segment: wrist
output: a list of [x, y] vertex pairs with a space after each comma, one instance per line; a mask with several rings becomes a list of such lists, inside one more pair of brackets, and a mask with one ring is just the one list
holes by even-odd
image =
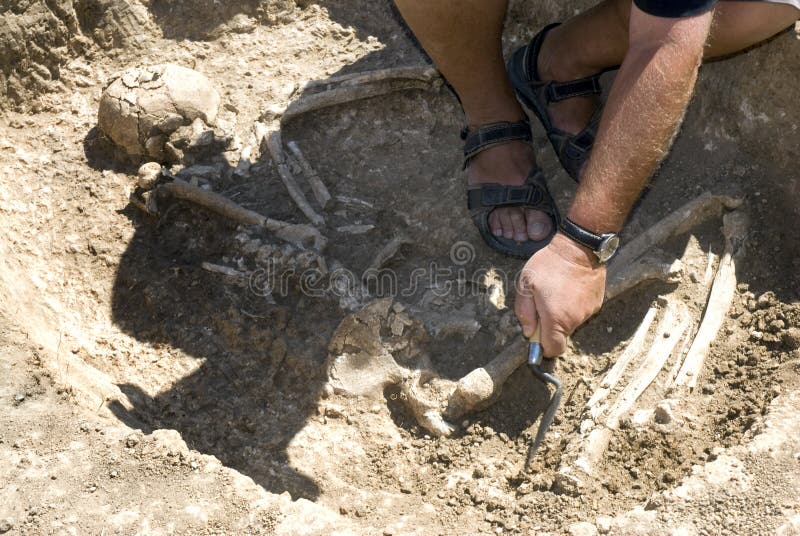
[[594, 269], [598, 269], [604, 266], [599, 260], [596, 254], [589, 248], [577, 242], [559, 231], [552, 239], [550, 246], [559, 256], [573, 264], [587, 268]]

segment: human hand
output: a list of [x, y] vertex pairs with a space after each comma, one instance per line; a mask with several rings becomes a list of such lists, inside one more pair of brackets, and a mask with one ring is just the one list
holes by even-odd
[[545, 357], [552, 357], [562, 354], [566, 349], [566, 339], [576, 329], [599, 310], [602, 304], [605, 290], [606, 269], [604, 264], [599, 263], [594, 253], [558, 232], [548, 246], [539, 251], [530, 258], [523, 269], [518, 285], [515, 303], [515, 310], [526, 338], [530, 338], [541, 323], [541, 342]]

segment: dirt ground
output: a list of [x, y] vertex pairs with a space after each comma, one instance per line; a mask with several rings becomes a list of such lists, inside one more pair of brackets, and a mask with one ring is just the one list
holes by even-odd
[[[496, 403], [459, 421], [451, 437], [434, 437], [416, 422], [396, 385], [373, 397], [347, 396], [328, 384], [329, 343], [341, 321], [365, 304], [387, 297], [397, 315], [406, 310], [420, 321], [414, 336], [439, 376], [455, 380], [492, 359], [518, 333], [513, 316], [513, 276], [522, 266], [483, 247], [464, 207], [459, 132], [463, 116], [447, 87], [397, 92], [301, 116], [283, 125], [283, 141], [296, 141], [334, 196], [324, 211], [327, 246], [321, 253], [299, 250], [262, 228], [235, 223], [185, 202], [161, 202], [157, 216], [141, 210], [135, 163], [118, 160], [96, 128], [99, 98], [110, 75], [128, 67], [170, 62], [200, 71], [219, 89], [223, 102], [219, 120], [234, 138], [227, 150], [202, 157], [199, 184], [269, 218], [307, 224], [281, 182], [275, 163], [258, 143], [255, 122], [268, 122], [309, 90], [304, 83], [352, 73], [427, 63], [389, 3], [341, 0], [212, 2], [188, 0], [46, 2], [31, 0], [0, 7], [8, 30], [0, 35], [0, 223], [0, 533], [17, 534], [547, 534], [800, 534], [800, 240], [792, 225], [800, 219], [797, 130], [800, 33], [792, 28], [757, 50], [703, 68], [696, 96], [676, 145], [632, 215], [622, 237], [627, 241], [702, 192], [740, 196], [750, 224], [736, 269], [737, 293], [703, 368], [699, 387], [679, 400], [670, 423], [624, 418], [586, 489], [569, 489], [558, 477], [585, 420], [585, 406], [653, 303], [677, 299], [698, 323], [707, 302], [703, 279], [709, 252], [723, 253], [722, 219], [715, 218], [667, 242], [662, 249], [672, 258], [682, 257], [687, 275], [679, 284], [647, 283], [615, 299], [573, 337], [568, 354], [549, 365], [565, 383], [565, 402], [531, 472], [521, 471], [535, 424], [550, 395], [526, 369], [514, 372]], [[380, 248], [397, 236], [407, 241], [386, 265], [396, 275], [395, 286], [367, 285], [354, 294], [337, 292], [329, 273], [363, 273]], [[562, 18], [584, 4], [545, 2], [534, 12], [521, 0], [510, 8], [507, 49], [526, 41], [544, 23]], [[564, 206], [574, 188], [541, 133], [533, 140], [557, 201]], [[658, 406], [670, 380], [664, 370], [636, 407]], [[491, 296], [478, 274], [507, 274], [503, 301]], [[285, 288], [266, 288], [256, 276], [284, 274]], [[235, 173], [243, 148], [253, 147], [252, 168]], [[329, 275], [304, 280], [303, 275], [324, 262]], [[228, 275], [204, 269], [204, 262], [233, 269]], [[403, 328], [382, 338], [412, 337]]]

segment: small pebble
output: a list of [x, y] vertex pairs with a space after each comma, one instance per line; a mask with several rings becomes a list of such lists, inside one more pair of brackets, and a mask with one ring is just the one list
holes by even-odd
[[782, 333], [782, 340], [785, 345], [792, 350], [800, 348], [800, 328], [796, 327], [792, 327]]
[[156, 162], [148, 162], [139, 167], [137, 182], [138, 186], [145, 190], [149, 190], [153, 188], [157, 182], [161, 174], [161, 165]]
[[125, 443], [126, 447], [131, 448], [135, 447], [139, 442], [140, 441], [139, 437], [135, 434], [129, 434], [125, 439]]

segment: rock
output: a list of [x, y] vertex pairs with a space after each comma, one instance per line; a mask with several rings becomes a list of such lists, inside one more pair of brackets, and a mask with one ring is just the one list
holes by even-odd
[[756, 302], [759, 309], [765, 309], [776, 303], [775, 294], [771, 291], [769, 291], [764, 293], [758, 297]]
[[793, 350], [800, 349], [800, 328], [796, 327], [792, 327], [785, 331], [782, 335], [782, 340], [785, 345], [789, 348]]
[[595, 524], [600, 534], [608, 534], [611, 530], [613, 519], [607, 516], [598, 516], [595, 520]]
[[668, 401], [661, 401], [656, 407], [654, 413], [654, 419], [656, 423], [661, 424], [669, 424], [674, 420], [674, 416], [671, 405]]
[[777, 333], [785, 328], [785, 324], [783, 320], [777, 319], [769, 322], [768, 327], [768, 331], [772, 333]]
[[147, 67], [135, 67], [112, 76], [101, 97], [98, 114], [98, 128], [127, 156], [134, 159], [147, 157], [160, 162], [165, 159], [164, 145], [172, 134], [181, 127], [191, 125], [198, 119], [205, 125], [214, 125], [220, 105], [220, 95], [205, 76], [193, 70], [171, 64], [164, 64]]
[[141, 437], [137, 434], [133, 433], [128, 435], [125, 439], [125, 443], [126, 447], [131, 448], [135, 447], [141, 441]]
[[596, 536], [598, 533], [597, 528], [593, 524], [586, 522], [577, 522], [570, 525], [568, 529], [568, 533], [572, 536]]
[[139, 167], [137, 181], [138, 186], [146, 190], [150, 190], [154, 187], [161, 175], [161, 165], [156, 162], [148, 162]]
[[10, 518], [8, 518], [0, 520], [0, 534], [3, 534], [9, 532], [14, 526], [14, 520]]

